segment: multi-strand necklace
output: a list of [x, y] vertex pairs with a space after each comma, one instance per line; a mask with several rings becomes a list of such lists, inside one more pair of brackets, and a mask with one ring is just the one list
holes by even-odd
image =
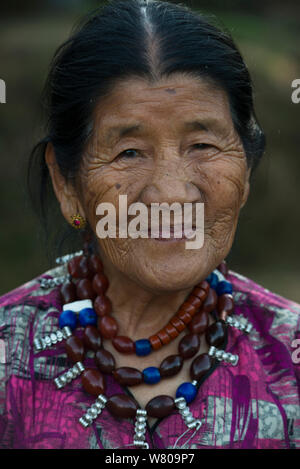
[[[200, 382], [221, 359], [234, 366], [238, 364], [238, 356], [225, 352], [224, 347], [226, 341], [228, 324], [247, 333], [251, 330], [251, 324], [233, 319], [234, 303], [231, 283], [226, 279], [227, 267], [224, 261], [203, 281], [196, 285], [171, 319], [158, 331], [149, 337], [133, 341], [130, 337], [119, 335], [119, 327], [117, 319], [113, 314], [113, 305], [106, 294], [109, 284], [103, 270], [103, 265], [99, 256], [86, 250], [64, 256], [55, 260], [59, 264], [67, 264], [68, 274], [59, 278], [49, 279], [41, 278], [41, 288], [60, 288], [63, 306], [59, 319], [59, 328], [48, 335], [34, 340], [35, 351], [41, 351], [60, 342], [64, 342], [65, 351], [73, 366], [54, 380], [56, 387], [61, 389], [80, 375], [83, 389], [97, 398], [79, 420], [84, 428], [88, 427], [101, 413], [104, 408], [117, 418], [135, 418], [134, 446], [145, 449], [149, 447], [145, 439], [147, 416], [154, 418], [163, 418], [178, 410], [188, 428], [176, 441], [174, 448], [187, 431], [194, 429], [194, 434], [201, 426], [201, 421], [194, 418], [188, 406], [196, 397]], [[106, 398], [106, 375], [112, 375], [121, 386], [137, 386], [142, 383], [154, 385], [165, 379], [176, 375], [183, 369], [185, 361], [193, 358], [189, 372], [191, 381], [180, 384], [173, 395], [158, 395], [150, 400], [143, 410], [132, 396], [120, 393]], [[108, 340], [119, 353], [127, 355], [147, 356], [168, 344], [185, 332], [178, 345], [178, 352], [163, 359], [159, 367], [151, 366], [141, 370], [131, 367], [118, 367], [114, 355], [104, 347]], [[198, 354], [201, 336], [204, 336], [209, 347], [208, 352]], [[95, 367], [85, 367], [85, 357], [92, 354]], [[81, 338], [74, 333], [78, 328], [82, 331]], [[215, 321], [210, 324], [209, 315]]]

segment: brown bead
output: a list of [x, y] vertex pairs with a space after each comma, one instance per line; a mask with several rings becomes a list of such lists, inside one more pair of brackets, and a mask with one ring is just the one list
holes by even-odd
[[202, 307], [201, 306], [201, 311], [204, 311], [208, 313], [212, 312], [216, 307], [218, 300], [218, 298], [216, 292], [212, 287], [209, 291], [208, 295], [204, 301]]
[[106, 386], [105, 385], [105, 381], [103, 375], [98, 370], [94, 369], [87, 369], [82, 373], [81, 377], [83, 388], [90, 394], [97, 396], [104, 393], [105, 391]]
[[122, 394], [117, 394], [112, 396], [107, 400], [106, 407], [115, 417], [124, 418], [131, 418], [135, 417], [138, 408], [138, 404], [135, 399], [129, 396]]
[[226, 277], [228, 274], [228, 269], [226, 261], [222, 261], [218, 267], [216, 268]]
[[96, 352], [96, 353], [94, 358], [98, 368], [104, 373], [109, 374], [114, 370], [116, 365], [115, 360], [112, 354], [108, 351], [102, 348]]
[[98, 295], [95, 300], [94, 303], [94, 308], [98, 316], [103, 316], [111, 313], [112, 309], [112, 305], [110, 300], [107, 296], [103, 295]]
[[68, 282], [64, 284], [63, 284], [60, 291], [61, 291], [62, 299], [64, 304], [70, 303], [76, 301], [77, 297], [76, 291], [76, 287], [74, 283], [72, 282]]
[[179, 353], [182, 357], [184, 359], [190, 358], [196, 354], [199, 349], [200, 345], [200, 339], [198, 335], [190, 333], [191, 334], [186, 334], [180, 342], [178, 346], [178, 351]]
[[233, 296], [230, 294], [225, 294], [227, 293], [223, 294], [218, 298], [217, 308], [219, 313], [223, 312], [221, 311], [225, 311], [229, 314], [231, 314], [233, 312], [234, 308], [234, 303]]
[[171, 355], [164, 359], [160, 365], [159, 370], [162, 377], [169, 377], [174, 375], [178, 373], [181, 369], [183, 365], [183, 358], [179, 355]]
[[178, 337], [179, 333], [175, 327], [171, 324], [170, 323], [165, 326], [165, 330], [167, 333], [171, 338], [172, 339], [176, 339], [174, 338]]
[[186, 328], [186, 324], [180, 319], [176, 316], [174, 316], [170, 321], [170, 322], [176, 329], [179, 333], [182, 331]]
[[153, 350], [157, 350], [161, 348], [163, 344], [157, 335], [152, 335], [154, 336], [149, 337], [149, 339], [151, 346]]
[[206, 299], [207, 293], [203, 289], [199, 287], [195, 287], [190, 294], [197, 297], [202, 300], [202, 302]]
[[93, 287], [95, 291], [98, 295], [103, 295], [106, 291], [109, 285], [107, 277], [102, 273], [101, 272], [94, 275], [92, 282]]
[[140, 384], [143, 380], [143, 373], [138, 370], [134, 368], [128, 367], [120, 367], [113, 371], [113, 375], [115, 378], [119, 383], [120, 384], [124, 386], [134, 386]]
[[157, 335], [163, 344], [165, 345], [171, 342], [171, 338], [167, 333], [165, 330], [166, 329], [164, 329], [160, 330], [157, 334]]
[[150, 400], [146, 406], [145, 410], [147, 411], [147, 415], [154, 418], [162, 418], [167, 416], [170, 415], [175, 408], [175, 403], [173, 398], [169, 396], [165, 395], [159, 395]]
[[195, 313], [197, 308], [193, 305], [187, 301], [180, 306], [180, 307], [177, 314], [183, 311], [189, 313], [192, 317]]
[[118, 330], [118, 326], [116, 320], [112, 317], [107, 315], [99, 318], [97, 327], [103, 337], [107, 339], [111, 339], [117, 335]]
[[226, 325], [223, 321], [219, 320], [209, 326], [207, 330], [205, 335], [207, 343], [211, 346], [219, 347], [223, 345], [225, 337], [226, 331]]
[[94, 254], [88, 258], [88, 266], [91, 271], [95, 273], [99, 273], [103, 270], [103, 266], [102, 262], [98, 256]]
[[178, 311], [177, 315], [180, 320], [186, 324], [188, 324], [192, 319], [192, 315], [189, 313], [185, 311], [180, 311], [182, 310]]
[[80, 280], [79, 281], [76, 286], [76, 290], [78, 298], [82, 300], [85, 299], [89, 299], [94, 300], [95, 296], [96, 298], [96, 294], [94, 291], [90, 280], [86, 278]]
[[83, 340], [85, 347], [93, 350], [96, 351], [101, 347], [102, 341], [101, 337], [96, 327], [91, 325], [88, 325], [84, 330], [83, 336]]
[[78, 269], [80, 277], [81, 278], [87, 278], [92, 276], [92, 272], [90, 270], [88, 266], [88, 258], [85, 256], [83, 256], [78, 265]]
[[203, 302], [199, 297], [192, 295], [191, 294], [187, 301], [190, 305], [191, 305], [197, 310], [201, 306]]
[[192, 380], [200, 380], [210, 369], [211, 368], [214, 361], [208, 354], [204, 353], [196, 357], [193, 361], [191, 367], [191, 376]]
[[194, 316], [188, 326], [189, 330], [193, 333], [196, 334], [200, 334], [204, 332], [207, 328], [209, 323], [209, 318], [207, 313], [201, 311]]
[[117, 336], [113, 338], [112, 343], [114, 345], [115, 349], [124, 354], [131, 354], [135, 352], [135, 344], [129, 337], [123, 336]]
[[82, 341], [79, 337], [71, 335], [64, 343], [66, 352], [68, 357], [71, 361], [75, 363], [79, 361], [82, 361], [84, 357], [84, 346]]
[[205, 280], [203, 280], [198, 286], [206, 292], [207, 295], [209, 291], [210, 290], [210, 286], [209, 282], [208, 282]]
[[70, 274], [73, 278], [81, 278], [81, 272], [79, 266], [79, 264], [83, 256], [76, 256], [69, 261], [67, 267]]

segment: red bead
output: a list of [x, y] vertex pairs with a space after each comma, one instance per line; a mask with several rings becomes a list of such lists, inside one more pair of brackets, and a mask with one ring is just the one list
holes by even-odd
[[134, 386], [140, 384], [143, 380], [143, 373], [138, 370], [134, 368], [128, 367], [120, 367], [113, 371], [113, 375], [115, 378], [119, 383], [120, 384], [124, 386]]
[[115, 349], [124, 354], [130, 354], [135, 352], [135, 343], [129, 338], [125, 336], [116, 336], [112, 341], [113, 346], [114, 344]]
[[183, 322], [186, 324], [188, 324], [192, 319], [192, 315], [189, 313], [185, 311], [179, 311], [177, 314], [178, 318]]
[[85, 278], [80, 280], [79, 281], [76, 286], [77, 295], [79, 299], [83, 300], [84, 299], [89, 299], [93, 300], [96, 296], [96, 294], [93, 289], [91, 282], [89, 279]]
[[176, 339], [174, 338], [178, 337], [179, 333], [175, 327], [171, 324], [170, 323], [166, 325], [164, 329], [165, 329], [166, 333], [172, 338], [170, 339]]
[[91, 277], [92, 272], [90, 270], [88, 266], [88, 258], [85, 256], [83, 256], [78, 265], [78, 269], [80, 276], [80, 278], [86, 278]]
[[191, 305], [196, 309], [200, 308], [203, 302], [199, 297], [192, 295], [188, 298], [187, 302]]
[[109, 283], [107, 277], [101, 272], [94, 275], [92, 283], [93, 287], [95, 291], [98, 295], [103, 295], [106, 291], [109, 285]]
[[135, 399], [131, 397], [124, 394], [117, 394], [112, 396], [107, 400], [106, 407], [115, 417], [124, 418], [131, 418], [135, 417], [138, 408], [138, 404]]
[[202, 302], [206, 299], [207, 293], [206, 291], [199, 287], [196, 287], [192, 290], [191, 295], [196, 296], [200, 299], [202, 300]]
[[118, 330], [118, 326], [116, 320], [112, 317], [107, 315], [100, 318], [99, 317], [98, 324], [98, 329], [103, 337], [107, 339], [111, 339], [117, 335]]
[[207, 295], [210, 289], [210, 285], [209, 282], [208, 282], [205, 280], [204, 280], [197, 286], [199, 287], [205, 291], [206, 293]]
[[200, 339], [198, 335], [196, 334], [192, 334], [192, 333], [184, 336], [182, 340], [180, 342], [178, 348], [179, 353], [182, 357], [184, 359], [190, 358], [196, 354], [199, 349], [200, 345]]
[[192, 317], [195, 314], [197, 307], [196, 307], [190, 303], [191, 302], [185, 301], [180, 307], [177, 314], [180, 312], [186, 312], [190, 314]]
[[150, 400], [147, 405], [145, 409], [147, 411], [147, 415], [154, 418], [162, 418], [167, 416], [170, 415], [175, 408], [175, 403], [173, 398], [169, 396], [165, 395], [159, 395]]
[[101, 346], [102, 342], [101, 337], [96, 327], [91, 325], [88, 325], [84, 330], [83, 337], [83, 341], [85, 346], [90, 349], [97, 351]]
[[207, 330], [205, 335], [207, 343], [211, 346], [219, 347], [223, 345], [225, 339], [226, 331], [226, 325], [223, 320], [219, 320], [209, 326]]
[[157, 350], [161, 348], [163, 344], [157, 335], [152, 335], [154, 336], [149, 337], [149, 339], [151, 346], [153, 350]]
[[234, 308], [234, 303], [233, 296], [230, 294], [223, 294], [218, 298], [218, 302], [217, 307], [219, 313], [223, 312], [221, 311], [225, 311], [229, 314], [231, 314], [233, 312]]
[[64, 304], [70, 303], [75, 301], [77, 300], [76, 287], [74, 283], [72, 282], [68, 282], [64, 284], [63, 284], [60, 291], [61, 291], [62, 299]]
[[114, 370], [116, 365], [115, 360], [112, 354], [108, 351], [102, 348], [96, 352], [95, 357], [95, 361], [98, 367], [103, 373], [110, 374]]
[[82, 361], [84, 357], [84, 346], [82, 340], [76, 336], [71, 335], [67, 340], [66, 340], [64, 344], [67, 355], [70, 360], [75, 363], [79, 361]]
[[179, 333], [186, 328], [186, 324], [180, 319], [176, 316], [170, 320], [170, 322], [176, 329]]
[[81, 278], [81, 272], [79, 266], [79, 264], [83, 256], [77, 256], [73, 258], [68, 262], [68, 266], [67, 267], [70, 274], [73, 278]]
[[94, 303], [94, 308], [98, 316], [102, 316], [110, 314], [112, 310], [112, 304], [110, 300], [107, 296], [102, 295], [98, 295], [95, 300]]
[[200, 312], [195, 315], [189, 324], [188, 327], [191, 332], [195, 334], [200, 334], [204, 332], [207, 328], [209, 323], [209, 318], [207, 313], [205, 312]]
[[86, 369], [82, 374], [81, 378], [83, 387], [88, 393], [97, 396], [104, 393], [106, 388], [104, 378], [100, 371], [93, 369]]
[[157, 334], [158, 337], [162, 343], [163, 344], [165, 345], [171, 342], [171, 338], [164, 329], [161, 329]]
[[192, 380], [200, 380], [210, 369], [211, 368], [214, 361], [208, 354], [201, 354], [194, 359], [191, 366], [191, 376]]
[[216, 292], [212, 287], [209, 291], [208, 295], [203, 303], [201, 310], [202, 311], [204, 311], [208, 313], [212, 312], [216, 307], [218, 299]]
[[88, 266], [91, 271], [95, 273], [99, 273], [103, 270], [103, 266], [102, 262], [98, 256], [94, 254], [88, 258]]
[[216, 268], [226, 277], [228, 274], [228, 268], [226, 262], [227, 261], [222, 261], [218, 267]]
[[179, 355], [171, 355], [164, 359], [161, 364], [159, 368], [160, 373], [162, 377], [169, 377], [174, 375], [178, 373], [181, 369], [183, 365], [183, 358]]

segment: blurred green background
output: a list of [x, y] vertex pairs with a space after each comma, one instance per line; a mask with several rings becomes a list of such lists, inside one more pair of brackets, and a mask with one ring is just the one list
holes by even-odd
[[[293, 80], [300, 77], [300, 5], [299, 1], [251, 1], [241, 0], [219, 1], [194, 1], [179, 2], [192, 8], [215, 15], [232, 34], [242, 53], [253, 77], [257, 115], [266, 133], [267, 139], [267, 151], [253, 181], [250, 198], [242, 212], [235, 242], [228, 260], [231, 268], [251, 278], [279, 294], [300, 302], [300, 265], [299, 246], [300, 216], [299, 212], [300, 192], [299, 178], [300, 172], [300, 104], [292, 104], [291, 97]], [[25, 174], [28, 156], [34, 144], [43, 134], [43, 123], [40, 105], [41, 93], [51, 59], [55, 50], [68, 36], [74, 23], [82, 14], [102, 3], [94, 1], [68, 0], [33, 0], [0, 2], [0, 78], [5, 80], [7, 89], [6, 104], [0, 104], [0, 212], [1, 218], [0, 241], [0, 295], [16, 287], [53, 266], [46, 254], [37, 219], [32, 211], [26, 191]]]

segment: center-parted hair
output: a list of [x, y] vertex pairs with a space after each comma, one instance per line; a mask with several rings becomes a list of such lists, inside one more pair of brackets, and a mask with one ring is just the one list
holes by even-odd
[[165, 1], [121, 0], [112, 0], [107, 2], [80, 21], [70, 38], [57, 49], [51, 63], [43, 94], [43, 100], [46, 117], [45, 137], [35, 146], [31, 154], [28, 170], [29, 189], [34, 200], [39, 200], [38, 209], [45, 223], [48, 204], [49, 175], [44, 156], [47, 143], [52, 142], [59, 167], [66, 179], [73, 178], [79, 170], [85, 147], [91, 136], [91, 124], [96, 105], [103, 98], [108, 96], [119, 80], [135, 77], [143, 78], [151, 84], [155, 84], [161, 79], [179, 72], [195, 77], [205, 78], [226, 91], [229, 100], [233, 124], [242, 141], [249, 166], [254, 170], [263, 154], [265, 146], [264, 134], [258, 123], [253, 106], [253, 94], [251, 78], [241, 55], [229, 33], [216, 26], [210, 18], [181, 4], [170, 3]]

